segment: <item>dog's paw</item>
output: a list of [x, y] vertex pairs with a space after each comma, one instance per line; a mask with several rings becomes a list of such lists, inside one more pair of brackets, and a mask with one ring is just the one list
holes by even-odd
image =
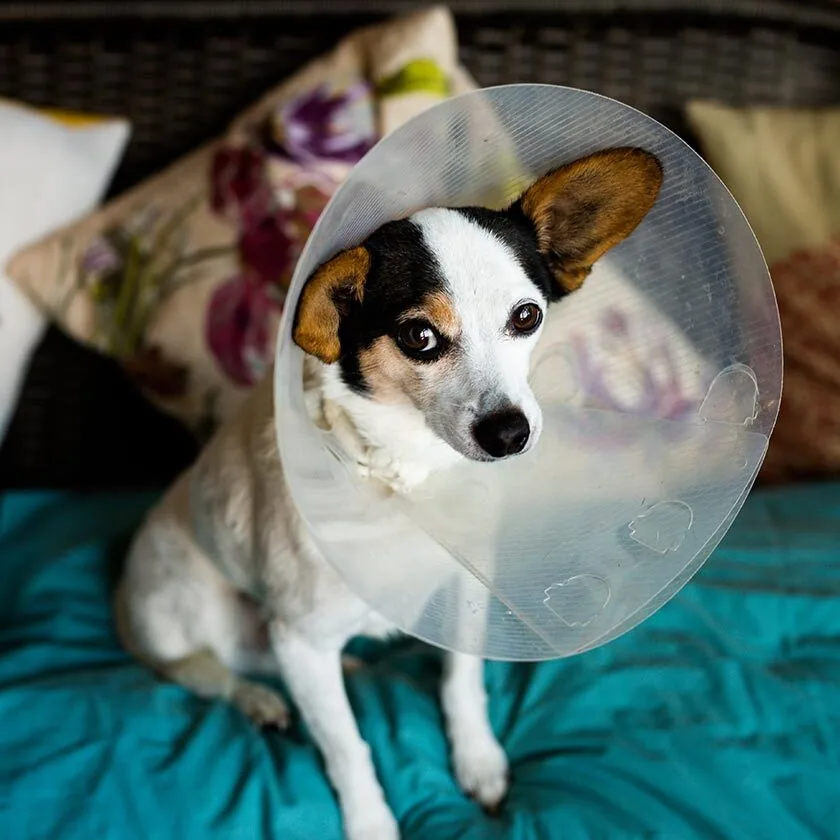
[[289, 726], [290, 716], [289, 709], [284, 700], [274, 691], [264, 686], [240, 679], [234, 691], [230, 702], [260, 727], [273, 726], [283, 730]]
[[429, 467], [413, 462], [402, 462], [393, 458], [383, 450], [372, 450], [366, 459], [365, 470], [368, 478], [381, 481], [399, 494], [404, 494], [408, 493], [424, 481], [429, 475]]
[[464, 791], [475, 799], [486, 809], [491, 812], [497, 809], [507, 793], [509, 781], [509, 768], [507, 758], [501, 746], [494, 740], [488, 740], [480, 743], [473, 741], [468, 748], [456, 751], [453, 755], [453, 761], [456, 778]]
[[376, 804], [367, 803], [367, 807], [363, 807], [348, 809], [344, 816], [344, 826], [347, 840], [399, 840], [400, 836], [398, 823], [385, 803], [381, 802]]
[[369, 462], [366, 460], [359, 460], [356, 464], [356, 471], [357, 477], [363, 481], [367, 481], [371, 479], [371, 468]]

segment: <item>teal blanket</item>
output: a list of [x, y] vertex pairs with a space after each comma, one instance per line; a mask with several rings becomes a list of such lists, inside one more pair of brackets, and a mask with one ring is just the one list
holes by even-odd
[[[571, 659], [535, 665], [488, 664], [491, 720], [512, 761], [512, 790], [498, 818], [490, 818], [460, 792], [451, 776], [436, 694], [440, 663], [437, 652], [412, 641], [367, 652], [370, 665], [349, 678], [349, 694], [405, 839], [590, 840], [594, 838], [797, 840], [840, 837], [840, 485], [754, 493], [721, 548], [685, 591], [643, 625], [604, 648]], [[317, 753], [302, 731], [260, 733], [224, 702], [205, 702], [172, 685], [160, 683], [120, 651], [112, 625], [108, 597], [116, 562], [151, 497], [8, 494], [0, 503], [0, 838], [67, 840], [235, 840], [328, 840], [341, 837], [338, 811]]]

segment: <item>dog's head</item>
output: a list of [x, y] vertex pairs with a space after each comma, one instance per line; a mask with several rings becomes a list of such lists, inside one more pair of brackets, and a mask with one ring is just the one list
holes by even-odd
[[303, 289], [292, 334], [299, 347], [328, 364], [338, 364], [346, 387], [377, 402], [408, 404], [421, 412], [428, 426], [461, 455], [476, 460], [495, 460], [525, 452], [538, 440], [543, 418], [528, 382], [530, 356], [540, 333], [546, 306], [581, 287], [596, 261], [635, 229], [655, 203], [662, 181], [662, 168], [655, 156], [638, 149], [623, 148], [596, 153], [543, 176], [506, 210], [466, 209], [429, 209], [381, 227], [359, 247], [340, 253], [316, 270]]

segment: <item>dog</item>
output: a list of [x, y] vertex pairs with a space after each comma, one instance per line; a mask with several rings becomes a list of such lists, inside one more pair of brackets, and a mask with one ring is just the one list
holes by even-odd
[[[357, 247], [338, 254], [317, 269], [304, 286], [293, 321], [293, 340], [305, 353], [304, 388], [313, 422], [331, 430], [357, 466], [359, 475], [390, 493], [405, 493], [463, 458], [494, 462], [525, 455], [539, 440], [543, 417], [529, 385], [529, 359], [540, 335], [546, 308], [581, 288], [595, 261], [633, 232], [657, 200], [664, 172], [656, 156], [634, 147], [594, 153], [542, 176], [505, 210], [430, 208], [384, 225]], [[271, 375], [257, 386], [238, 415], [219, 430], [192, 467], [177, 480], [137, 533], [115, 595], [116, 623], [124, 647], [157, 674], [203, 697], [227, 700], [258, 725], [287, 726], [290, 711], [278, 693], [242, 675], [280, 673], [321, 754], [339, 802], [348, 840], [394, 840], [400, 834], [354, 719], [343, 685], [342, 650], [353, 636], [386, 637], [396, 630], [352, 593], [314, 546], [289, 496], [275, 439]], [[440, 699], [456, 776], [462, 788], [489, 810], [498, 807], [508, 790], [508, 761], [489, 724], [482, 660], [464, 654], [446, 653]]]

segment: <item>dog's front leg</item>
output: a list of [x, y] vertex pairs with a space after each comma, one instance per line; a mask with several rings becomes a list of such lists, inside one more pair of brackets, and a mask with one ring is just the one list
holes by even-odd
[[272, 643], [286, 682], [299, 711], [324, 759], [328, 776], [338, 796], [348, 840], [399, 840], [398, 825], [385, 801], [383, 792], [376, 777], [368, 746], [361, 737], [346, 694], [343, 679], [340, 650], [317, 649], [298, 635], [289, 634], [285, 628], [272, 627]]
[[484, 664], [481, 659], [461, 653], [448, 653], [445, 659], [441, 701], [452, 753], [452, 761], [456, 777], [464, 791], [472, 795], [485, 807], [492, 810], [498, 806], [506, 794], [508, 785], [508, 764], [506, 756], [492, 731], [487, 711], [487, 696], [484, 681]]

